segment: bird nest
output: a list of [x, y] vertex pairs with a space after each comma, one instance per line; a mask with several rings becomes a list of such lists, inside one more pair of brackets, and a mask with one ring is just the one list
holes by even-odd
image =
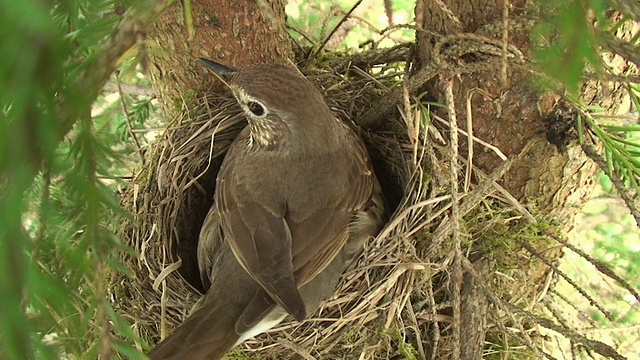
[[[279, 359], [294, 357], [332, 359], [358, 358], [377, 359], [425, 357], [445, 358], [452, 353], [452, 323], [494, 329], [485, 339], [503, 345], [516, 339], [523, 349], [535, 355], [537, 338], [527, 335], [534, 321], [519, 313], [517, 304], [535, 302], [545, 290], [547, 264], [531, 255], [551, 246], [548, 236], [537, 236], [526, 219], [531, 216], [509, 193], [493, 196], [495, 181], [509, 169], [509, 162], [492, 174], [488, 174], [456, 195], [464, 199], [456, 211], [465, 217], [466, 241], [449, 241], [456, 215], [452, 214], [451, 173], [450, 159], [458, 156], [456, 149], [441, 142], [449, 123], [433, 113], [429, 118], [419, 106], [410, 106], [408, 100], [403, 110], [396, 111], [373, 131], [360, 130], [393, 213], [379, 236], [366, 243], [363, 254], [343, 275], [334, 295], [308, 320], [302, 323], [286, 320], [277, 328], [245, 343], [231, 353], [258, 353], [265, 357]], [[135, 279], [120, 277], [111, 282], [116, 306], [133, 324], [138, 334], [152, 344], [171, 333], [196, 307], [203, 291], [197, 270], [196, 249], [200, 227], [213, 201], [216, 175], [227, 148], [244, 124], [244, 118], [230, 94], [205, 96], [187, 104], [152, 148], [144, 171], [139, 174], [123, 198], [125, 207], [134, 215], [134, 221], [124, 226], [120, 234], [135, 251], [135, 255], [125, 254], [123, 259], [136, 273]], [[390, 87], [402, 80], [402, 72], [389, 68], [367, 71], [345, 66], [338, 76], [335, 71], [318, 71], [306, 75], [321, 89], [335, 113], [341, 120], [357, 119], [387, 95]], [[483, 283], [484, 275], [496, 263], [500, 263], [503, 277], [494, 278], [492, 284]], [[466, 255], [462, 260], [454, 256], [456, 243]], [[411, 125], [419, 115], [430, 121]], [[486, 309], [490, 300], [495, 309], [489, 314]], [[519, 243], [523, 237], [528, 239], [526, 246]], [[462, 311], [453, 312], [454, 306], [460, 306]]]

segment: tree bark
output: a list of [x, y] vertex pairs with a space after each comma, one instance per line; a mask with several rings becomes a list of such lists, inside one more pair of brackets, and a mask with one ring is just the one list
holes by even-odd
[[[540, 93], [531, 86], [528, 69], [507, 66], [506, 82], [502, 81], [500, 74], [502, 70], [500, 54], [489, 60], [471, 47], [468, 52], [459, 57], [457, 66], [471, 67], [480, 62], [490, 62], [494, 65], [485, 70], [462, 75], [454, 83], [454, 94], [460, 129], [466, 129], [467, 101], [471, 101], [471, 113], [474, 136], [498, 147], [507, 157], [516, 156], [528, 142], [536, 142], [531, 151], [505, 175], [500, 184], [524, 204], [533, 206], [542, 213], [549, 212], [568, 225], [564, 230], [568, 231], [578, 204], [591, 190], [592, 177], [597, 167], [587, 159], [575, 141], [564, 149], [560, 149], [546, 139], [548, 124], [544, 118], [555, 112], [560, 97], [549, 93]], [[495, 0], [469, 0], [463, 1], [445, 0], [442, 7], [435, 2], [427, 2], [422, 14], [417, 14], [418, 28], [416, 64], [430, 64], [434, 61], [433, 44], [440, 37], [463, 34], [480, 35], [500, 42], [502, 38], [504, 2]], [[528, 57], [530, 49], [530, 15], [526, 12], [524, 0], [509, 1], [508, 30], [508, 43], [518, 49]], [[504, 161], [494, 153], [476, 142], [474, 146], [474, 164], [488, 174]], [[431, 84], [430, 89], [439, 102], [444, 102], [442, 78]], [[449, 45], [470, 45], [461, 38], [456, 38]], [[466, 142], [461, 145], [461, 153], [467, 153]], [[590, 102], [592, 94], [585, 93], [586, 103]]]
[[160, 56], [152, 56], [152, 61], [149, 69], [153, 86], [167, 113], [171, 114], [179, 108], [186, 94], [193, 94], [193, 91], [213, 90], [221, 85], [210, 72], [195, 62], [197, 58], [204, 57], [233, 67], [257, 63], [288, 63], [292, 57], [291, 45], [285, 27], [284, 3], [280, 0], [238, 0], [190, 0], [191, 9], [185, 9], [183, 1], [176, 1], [173, 6], [166, 10], [156, 22], [149, 35], [160, 51]]

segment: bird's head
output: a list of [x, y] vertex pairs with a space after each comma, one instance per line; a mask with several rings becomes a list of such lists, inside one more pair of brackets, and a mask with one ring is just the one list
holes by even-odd
[[200, 57], [198, 61], [214, 71], [219, 78], [229, 87], [246, 115], [251, 129], [251, 141], [262, 147], [273, 148], [283, 144], [294, 138], [301, 141], [309, 141], [312, 136], [316, 134], [322, 136], [327, 129], [327, 123], [332, 124], [336, 120], [321, 95], [305, 77], [296, 69], [274, 64], [261, 64], [248, 66], [236, 69]]

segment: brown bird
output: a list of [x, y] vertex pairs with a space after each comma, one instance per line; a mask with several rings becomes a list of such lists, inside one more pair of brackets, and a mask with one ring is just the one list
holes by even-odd
[[234, 346], [278, 324], [289, 314], [297, 321], [302, 321], [315, 311], [322, 301], [332, 295], [341, 274], [361, 249], [364, 241], [378, 232], [383, 223], [384, 201], [363, 143], [350, 128], [334, 116], [321, 95], [306, 78], [295, 69], [273, 64], [253, 65], [236, 70], [206, 59], [197, 59], [227, 81], [228, 85], [247, 117], [248, 123], [230, 147], [217, 177], [215, 201], [204, 222], [199, 238], [198, 257], [203, 283], [209, 286], [201, 307], [150, 353], [151, 359], [219, 359]]

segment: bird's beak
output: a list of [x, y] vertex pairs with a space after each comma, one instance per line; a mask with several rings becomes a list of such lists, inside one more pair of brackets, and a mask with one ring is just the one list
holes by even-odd
[[228, 87], [230, 86], [227, 81], [236, 70], [236, 69], [213, 61], [208, 59], [202, 58], [198, 58], [197, 61], [213, 71], [216, 76]]

